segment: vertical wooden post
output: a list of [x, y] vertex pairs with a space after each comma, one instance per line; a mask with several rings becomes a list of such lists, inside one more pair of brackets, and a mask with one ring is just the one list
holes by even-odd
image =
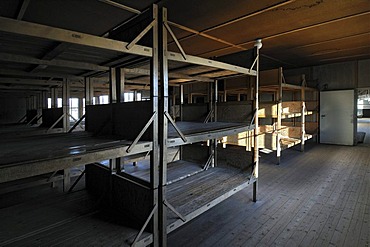
[[[68, 78], [63, 80], [62, 99], [62, 104], [64, 117], [63, 120], [63, 128], [64, 132], [68, 131], [70, 127], [70, 121], [69, 112], [70, 106], [69, 102], [70, 98], [70, 86]], [[63, 170], [63, 189], [65, 192], [69, 190], [70, 186], [70, 168], [68, 168]]]
[[283, 78], [282, 69], [280, 66], [279, 71], [279, 75], [278, 90], [276, 93], [277, 111], [276, 130], [276, 148], [277, 164], [280, 164], [281, 156], [281, 138], [282, 118], [282, 111], [283, 113], [282, 106], [282, 96]]
[[58, 106], [58, 88], [54, 87], [51, 90], [51, 108], [57, 108]]
[[258, 117], [259, 103], [259, 51], [262, 46], [262, 43], [260, 39], [258, 39], [255, 44], [256, 54], [256, 60], [257, 58], [256, 67], [256, 73], [257, 71], [255, 86], [254, 104], [255, 108], [255, 123], [254, 138], [254, 142], [253, 159], [254, 163], [253, 176], [254, 176], [256, 180], [253, 184], [253, 201], [256, 202], [257, 200], [258, 185], [259, 167], [259, 145], [258, 141], [259, 129], [259, 121]]
[[69, 114], [70, 110], [70, 102], [69, 104], [70, 98], [70, 85], [68, 79], [64, 79], [63, 83], [62, 102], [64, 118], [63, 122], [63, 126], [64, 132], [67, 132], [69, 130], [70, 126]]
[[90, 78], [89, 77], [85, 77], [84, 79], [85, 85], [85, 110], [87, 105], [91, 105], [93, 104], [93, 100], [94, 94], [93, 84]]
[[159, 138], [160, 149], [159, 176], [159, 245], [162, 247], [167, 247], [167, 207], [163, 204], [166, 200], [167, 182], [167, 139], [168, 121], [165, 115], [168, 110], [168, 69], [167, 46], [167, 32], [163, 24], [167, 22], [167, 9], [163, 7], [159, 17], [159, 26], [160, 24], [159, 33], [159, 54], [160, 68], [161, 90], [161, 96], [159, 118], [160, 125], [158, 138]]
[[80, 96], [78, 99], [78, 115], [79, 119], [83, 116], [83, 112], [84, 106], [83, 101], [83, 97]]
[[150, 167], [150, 180], [152, 192], [153, 202], [152, 200], [153, 206], [157, 206], [157, 210], [154, 212], [152, 220], [153, 246], [157, 247], [161, 246], [161, 231], [165, 226], [161, 226], [162, 222], [160, 219], [161, 218], [159, 205], [163, 204], [162, 198], [160, 195], [159, 180], [160, 174], [159, 168], [160, 160], [160, 147], [158, 135], [159, 125], [159, 83], [158, 79], [159, 69], [159, 40], [158, 35], [159, 23], [162, 29], [162, 23], [158, 19], [158, 9], [157, 5], [153, 5], [152, 14], [153, 18], [155, 22], [152, 29], [152, 38], [153, 42], [151, 64], [151, 71], [150, 75], [151, 79], [150, 94], [152, 101], [152, 110], [155, 115], [152, 125], [152, 144], [153, 148], [150, 157], [150, 161], [152, 165]]
[[[214, 83], [215, 84], [214, 88], [213, 105], [214, 103], [213, 109], [214, 113], [213, 118], [213, 122], [217, 122], [217, 118], [218, 116], [217, 111], [218, 97], [217, 99], [218, 91], [218, 82], [216, 79]], [[212, 167], [216, 167], [217, 165], [217, 139], [213, 139], [213, 145], [212, 150], [213, 148], [213, 160]]]
[[306, 112], [305, 97], [305, 87], [306, 83], [305, 79], [305, 75], [303, 73], [302, 77], [301, 94], [301, 131], [301, 152], [305, 151], [304, 150], [305, 142], [305, 133], [306, 135], [305, 128], [305, 116]]

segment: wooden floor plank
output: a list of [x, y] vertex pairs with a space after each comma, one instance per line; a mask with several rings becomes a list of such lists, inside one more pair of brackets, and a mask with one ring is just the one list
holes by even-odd
[[[369, 246], [369, 198], [362, 195], [369, 194], [369, 175], [370, 159], [368, 147], [359, 146], [353, 147], [326, 145], [315, 145], [302, 153], [286, 149], [280, 166], [274, 166], [270, 158], [264, 160], [262, 156], [260, 173], [258, 203], [251, 203], [250, 191], [244, 190], [218, 205], [213, 209], [169, 235], [169, 246], [292, 246], [326, 246], [330, 245], [341, 246]], [[342, 231], [341, 237], [337, 238], [336, 231]], [[350, 234], [355, 231], [359, 232], [356, 234]], [[356, 244], [345, 245], [349, 242]]]
[[[278, 222], [271, 231], [267, 235], [263, 237], [259, 244], [271, 245], [273, 242], [275, 246], [276, 245], [284, 245], [293, 233], [291, 229], [295, 229], [305, 215], [308, 209], [311, 211], [319, 204], [320, 207], [322, 202], [316, 202], [315, 199], [321, 200], [320, 199], [324, 200], [325, 191], [329, 191], [328, 187], [331, 182], [334, 176], [335, 180], [335, 173], [331, 175], [332, 170], [328, 171], [330, 172], [321, 171], [321, 176], [317, 178], [319, 179], [314, 181], [310, 180], [306, 183], [304, 183], [305, 188], [310, 188], [308, 191], [307, 189], [296, 198], [297, 201], [293, 207], [286, 212], [283, 219]], [[312, 191], [310, 184], [315, 182], [316, 188]], [[307, 192], [311, 196], [302, 197], [302, 194], [307, 194]], [[319, 199], [314, 197], [319, 194]], [[297, 202], [301, 200], [301, 203]], [[293, 218], [296, 221], [292, 221]]]
[[[294, 186], [298, 189], [289, 193], [290, 195], [291, 204], [272, 217], [273, 220], [267, 224], [264, 225], [260, 232], [261, 234], [259, 238], [256, 234], [253, 234], [252, 238], [246, 241], [243, 245], [271, 245], [275, 239], [292, 219], [296, 218], [296, 222], [302, 221], [297, 217], [297, 213], [299, 215], [306, 216], [309, 211], [311, 210], [314, 205], [314, 201], [307, 195], [312, 195], [316, 191], [320, 191], [320, 185], [319, 181], [323, 175], [322, 169], [319, 167], [314, 167], [305, 167], [315, 170], [321, 176], [315, 176], [307, 177], [307, 174], [313, 174], [309, 170], [301, 168], [297, 170], [298, 174], [294, 174], [297, 182], [298, 183]], [[311, 164], [313, 157], [309, 157], [304, 161]], [[301, 175], [305, 175], [300, 180], [298, 176]], [[312, 189], [312, 184], [314, 186]], [[293, 232], [289, 230], [288, 232]]]
[[[252, 203], [252, 187], [247, 187], [170, 234], [168, 240], [168, 246], [317, 246], [369, 246], [370, 218], [370, 147], [361, 145], [353, 147], [326, 145], [311, 145], [303, 153], [292, 150], [284, 150], [280, 166], [275, 165], [275, 157], [261, 154], [258, 202]], [[11, 195], [0, 195], [0, 245], [21, 246], [118, 246], [129, 244], [124, 240], [128, 237], [122, 234], [124, 226], [103, 217], [88, 214], [91, 208], [87, 200], [75, 193], [65, 195], [45, 186], [41, 186], [14, 193], [14, 198], [7, 198]], [[200, 176], [194, 185], [187, 184], [187, 179], [171, 184], [169, 194], [175, 206], [186, 213], [185, 207], [190, 209], [192, 204], [175, 195], [186, 184], [196, 196], [204, 194], [202, 185], [213, 186], [221, 181], [234, 179], [234, 177], [220, 173], [217, 180], [207, 181], [215, 175]], [[136, 231], [129, 232], [132, 237]]]

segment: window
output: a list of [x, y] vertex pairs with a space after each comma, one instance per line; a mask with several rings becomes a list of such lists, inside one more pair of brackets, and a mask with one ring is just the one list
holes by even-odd
[[79, 119], [79, 99], [77, 98], [70, 98], [69, 103], [70, 107], [69, 111], [70, 117], [70, 121], [71, 121], [75, 122], [74, 121]]
[[360, 117], [368, 117], [368, 112], [370, 112], [370, 89], [359, 89], [358, 91], [357, 110], [357, 116]]
[[103, 96], [99, 96], [99, 104], [109, 104], [109, 96], [107, 95], [101, 95]]

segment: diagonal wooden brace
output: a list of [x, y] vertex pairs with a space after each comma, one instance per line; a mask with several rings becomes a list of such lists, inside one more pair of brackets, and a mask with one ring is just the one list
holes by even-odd
[[173, 119], [172, 118], [168, 113], [169, 112], [164, 112], [165, 115], [170, 122], [173, 127], [175, 128], [176, 132], [180, 135], [181, 139], [185, 142], [187, 142], [187, 140], [183, 133], [181, 131], [177, 126]]
[[127, 43], [126, 47], [129, 51], [143, 36], [154, 26], [154, 25], [156, 21], [155, 19], [138, 35], [133, 41], [131, 41], [128, 45]]
[[131, 151], [140, 139], [145, 132], [149, 127], [150, 125], [153, 121], [157, 113], [155, 111], [152, 116], [141, 131], [135, 139], [130, 145], [126, 151], [127, 153], [131, 152]]

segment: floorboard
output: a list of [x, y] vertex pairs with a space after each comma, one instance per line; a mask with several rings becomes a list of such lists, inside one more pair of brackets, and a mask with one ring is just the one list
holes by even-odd
[[243, 190], [186, 225], [170, 234], [169, 239], [169, 246], [298, 246], [369, 246], [369, 226], [370, 188], [369, 184], [370, 176], [370, 147], [364, 144], [353, 147], [329, 145], [319, 145], [313, 144], [303, 153], [293, 150], [284, 150], [280, 166], [274, 165], [273, 154], [267, 156], [263, 154], [261, 158], [258, 203], [251, 202], [252, 196], [250, 187]]
[[[306, 151], [302, 153], [294, 149], [284, 150], [280, 165], [275, 164], [275, 154], [261, 154], [257, 202], [252, 202], [252, 186], [247, 187], [173, 232], [168, 236], [168, 246], [324, 246], [370, 246], [370, 216], [370, 145], [362, 144], [354, 147], [312, 144], [307, 146]], [[131, 238], [137, 233], [113, 221], [111, 217], [98, 214], [83, 190], [68, 194], [63, 193], [59, 190], [42, 185], [37, 187], [0, 195], [0, 246], [114, 246], [127, 245], [124, 239]], [[175, 195], [177, 190], [183, 190], [185, 186], [190, 186], [194, 196], [202, 195], [205, 183], [213, 186], [225, 179], [232, 183], [234, 178], [228, 178], [221, 172], [217, 179], [208, 182], [211, 177], [196, 175], [192, 177], [195, 186], [188, 184], [187, 179], [171, 184], [169, 192], [169, 202], [182, 213], [187, 214], [194, 202]], [[138, 166], [131, 169], [141, 173], [141, 168]], [[183, 163], [178, 168], [187, 164]]]

